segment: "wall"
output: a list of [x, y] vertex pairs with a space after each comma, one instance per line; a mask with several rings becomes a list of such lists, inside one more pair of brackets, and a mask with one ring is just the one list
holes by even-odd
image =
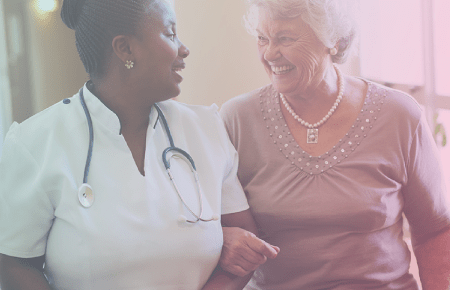
[[80, 59], [76, 50], [74, 32], [66, 27], [60, 18], [59, 9], [52, 13], [48, 14], [46, 18], [40, 17], [30, 4], [28, 11], [30, 35], [29, 44], [32, 48], [31, 53], [31, 65], [30, 70], [32, 75], [35, 101], [35, 112], [40, 111], [64, 98], [69, 97], [76, 93], [88, 78]]
[[[30, 61], [29, 56], [29, 48], [25, 43], [28, 35], [26, 9], [26, 1], [3, 1], [3, 6], [5, 13], [4, 21], [5, 25], [4, 36], [6, 40], [6, 54], [3, 55], [2, 66], [6, 66], [9, 91], [11, 96], [11, 102], [10, 109], [12, 109], [12, 119], [20, 122], [27, 118], [33, 114], [33, 103], [29, 65]], [[6, 95], [3, 97], [7, 98], [10, 96]]]
[[[11, 103], [12, 110], [11, 114], [14, 121], [21, 122], [27, 118], [66, 97], [72, 96], [87, 79], [87, 76], [75, 48], [74, 32], [67, 28], [62, 22], [59, 15], [59, 10], [43, 15], [38, 14], [34, 7], [36, 0], [9, 0], [3, 1], [4, 7], [4, 15], [2, 19], [5, 23], [8, 48], [9, 81], [11, 89]], [[58, 1], [59, 6], [63, 1]]]
[[180, 101], [190, 103], [208, 105], [214, 102], [219, 105], [232, 97], [260, 87], [268, 82], [268, 77], [259, 62], [256, 52], [256, 43], [252, 37], [246, 33], [243, 23], [243, 17], [245, 10], [244, 1], [240, 1], [176, 0], [175, 5], [178, 21], [178, 33], [181, 40], [190, 48], [191, 54], [186, 60], [187, 66], [183, 75], [185, 79], [182, 85], [182, 93], [179, 98]]
[[[2, 41], [0, 43], [0, 157], [2, 154], [3, 139], [5, 136], [7, 131], [12, 120], [11, 113], [10, 83], [9, 80], [6, 42]], [[6, 34], [3, 0], [0, 0], [0, 39], [6, 39]]]

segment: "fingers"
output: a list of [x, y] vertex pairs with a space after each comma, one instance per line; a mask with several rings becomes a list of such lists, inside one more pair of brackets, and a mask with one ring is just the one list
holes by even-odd
[[224, 270], [238, 276], [244, 276], [250, 273], [266, 262], [268, 258], [275, 258], [280, 250], [277, 246], [273, 246], [257, 237], [252, 233], [239, 228], [234, 227], [226, 228], [223, 229], [224, 235], [224, 242], [221, 257], [219, 263]]
[[271, 245], [271, 246], [277, 253], [278, 254], [280, 252], [280, 248], [277, 246]]
[[251, 263], [242, 257], [239, 256], [232, 259], [233, 260], [224, 259], [220, 259], [219, 261], [219, 265], [220, 265], [222, 269], [233, 274], [241, 277], [246, 275], [252, 272], [258, 268], [260, 264], [255, 264]]
[[248, 242], [248, 246], [254, 251], [266, 257], [271, 259], [275, 258], [278, 254], [280, 250], [279, 248], [268, 243], [254, 236], [253, 239], [249, 239]]
[[219, 262], [222, 269], [235, 275], [244, 276], [248, 274], [257, 269], [259, 265], [263, 264], [267, 259], [265, 256], [258, 253], [251, 249], [248, 245], [246, 241], [248, 239], [253, 239], [255, 235], [246, 235], [248, 234], [230, 240], [228, 236], [224, 241], [224, 244]]
[[244, 259], [250, 263], [257, 265], [259, 265], [263, 264], [267, 261], [267, 257], [259, 253], [249, 249], [250, 250], [244, 251], [239, 251], [239, 253], [243, 258]]
[[[256, 270], [260, 265], [264, 264], [267, 260], [266, 256], [257, 252], [258, 251], [252, 250], [249, 246], [245, 247], [241, 245], [230, 248], [224, 248], [222, 254], [220, 261], [220, 266], [226, 271], [238, 276], [242, 277]], [[271, 257], [276, 257], [277, 253], [279, 252], [279, 248], [271, 245], [255, 237], [251, 237], [257, 239], [254, 243], [262, 243], [263, 245], [261, 249], [268, 250], [265, 248], [269, 248], [272, 253], [276, 253]], [[252, 245], [256, 247], [258, 246]]]

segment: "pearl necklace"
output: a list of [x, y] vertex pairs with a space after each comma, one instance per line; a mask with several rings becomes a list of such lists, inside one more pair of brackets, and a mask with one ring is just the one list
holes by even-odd
[[340, 70], [335, 63], [334, 66], [337, 74], [339, 87], [339, 92], [337, 98], [335, 102], [327, 114], [317, 123], [311, 124], [305, 121], [298, 116], [291, 107], [285, 98], [283, 94], [280, 93], [280, 98], [282, 102], [287, 110], [294, 118], [296, 120], [302, 125], [308, 128], [307, 131], [307, 143], [318, 143], [318, 131], [317, 127], [322, 125], [330, 118], [337, 108], [343, 97], [344, 91], [344, 81]]

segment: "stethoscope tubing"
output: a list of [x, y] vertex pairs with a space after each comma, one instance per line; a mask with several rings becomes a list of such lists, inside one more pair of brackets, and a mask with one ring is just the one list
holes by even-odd
[[169, 151], [174, 151], [178, 152], [186, 158], [187, 158], [189, 162], [190, 162], [194, 172], [196, 173], [196, 169], [195, 164], [191, 156], [185, 151], [177, 147], [172, 147], [172, 146], [167, 148], [163, 151], [162, 158], [163, 163], [166, 169], [166, 170], [170, 169], [170, 162], [167, 158], [167, 153], [171, 152]]
[[[171, 147], [176, 148], [174, 144], [174, 143], [171, 132], [164, 114], [157, 103], [155, 103], [154, 106], [156, 109], [158, 113], [158, 119], [161, 118], [166, 134], [169, 140], [170, 145], [169, 149]], [[188, 155], [190, 154], [185, 153]], [[189, 159], [192, 160], [192, 158]]]
[[[157, 122], [160, 118], [164, 127], [170, 146], [163, 151], [162, 156], [162, 160], [169, 177], [181, 202], [195, 218], [195, 220], [190, 220], [183, 216], [183, 221], [190, 223], [196, 223], [201, 220], [205, 222], [218, 220], [218, 217], [214, 216], [210, 219], [206, 219], [202, 218], [203, 210], [203, 194], [199, 182], [199, 180], [194, 160], [187, 152], [175, 146], [171, 132], [164, 114], [157, 103], [153, 104], [158, 113], [158, 117]], [[198, 194], [198, 199], [200, 206], [200, 214], [195, 214], [189, 207], [181, 194], [173, 176], [170, 170], [170, 157], [167, 159], [167, 154], [172, 151], [177, 152], [189, 161], [188, 163], [194, 176]], [[88, 183], [88, 176], [93, 153], [94, 139], [93, 125], [89, 110], [84, 99], [83, 88], [81, 88], [79, 94], [81, 103], [88, 123], [89, 133], [89, 144], [87, 157], [83, 177], [83, 183], [79, 190], [79, 199], [81, 204], [87, 208], [91, 206], [94, 200], [94, 196], [91, 188]]]
[[[217, 216], [210, 219], [202, 219], [203, 209], [203, 194], [201, 188], [199, 184], [199, 180], [194, 160], [187, 152], [175, 146], [167, 121], [164, 114], [160, 108], [158, 104], [155, 103], [154, 105], [158, 113], [158, 117], [160, 117], [169, 140], [170, 146], [163, 151], [162, 158], [163, 163], [171, 181], [179, 198], [187, 210], [197, 219], [193, 221], [186, 218], [184, 218], [186, 222], [191, 223], [195, 223], [199, 221], [203, 221], [205, 222], [218, 220]], [[195, 181], [197, 189], [200, 208], [200, 214], [195, 214], [190, 208], [187, 204], [182, 196], [173, 176], [170, 170], [170, 159], [167, 158], [167, 154], [172, 151], [174, 151], [179, 153], [190, 162], [188, 162], [191, 166], [191, 170], [194, 176]]]
[[88, 124], [89, 132], [89, 144], [86, 162], [85, 165], [84, 173], [83, 178], [83, 183], [86, 184], [88, 183], [88, 177], [90, 166], [91, 163], [93, 150], [94, 140], [93, 125], [89, 110], [84, 99], [83, 88], [81, 88], [79, 93], [82, 106], [85, 113]]

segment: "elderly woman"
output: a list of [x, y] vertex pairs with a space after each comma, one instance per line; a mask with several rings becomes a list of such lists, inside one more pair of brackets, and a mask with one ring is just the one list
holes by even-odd
[[423, 289], [449, 289], [450, 262], [450, 209], [446, 204], [442, 173], [439, 168], [438, 155], [434, 142], [419, 106], [410, 96], [364, 79], [343, 75], [336, 64], [345, 62], [356, 36], [352, 1], [306, 0], [250, 0], [249, 11], [246, 18], [249, 29], [257, 37], [259, 57], [271, 81], [270, 85], [235, 98], [223, 105], [221, 112], [230, 137], [240, 156], [238, 175], [245, 192], [262, 237], [269, 243], [278, 245], [281, 249], [277, 259], [268, 261], [257, 270], [246, 289], [418, 289], [417, 283], [409, 271], [411, 255], [403, 238], [403, 213], [410, 224], [413, 248], [418, 261]]
[[[180, 84], [183, 79], [179, 73], [185, 66], [184, 60], [189, 54], [189, 49], [178, 39], [175, 14], [171, 5], [163, 0], [63, 0], [62, 18], [68, 27], [75, 30], [77, 49], [91, 80], [74, 96], [64, 100], [20, 124], [14, 124], [7, 135], [0, 164], [0, 281], [2, 290], [19, 289], [242, 289], [251, 276], [242, 278], [228, 274], [216, 267], [221, 255], [223, 234], [220, 222], [230, 226], [240, 226], [256, 232], [243, 191], [236, 177], [237, 156], [215, 107], [191, 106], [168, 100], [180, 94]], [[274, 257], [278, 249], [265, 244], [250, 234], [246, 236], [265, 256]], [[264, 256], [259, 255], [253, 260], [256, 264], [264, 262]]]

